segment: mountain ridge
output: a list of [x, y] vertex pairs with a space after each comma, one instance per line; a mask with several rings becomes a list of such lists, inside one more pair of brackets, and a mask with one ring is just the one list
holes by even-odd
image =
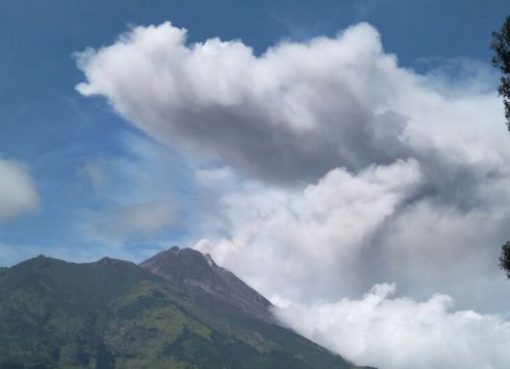
[[39, 256], [8, 268], [0, 274], [0, 369], [280, 369], [345, 369], [360, 368], [310, 341], [287, 329], [259, 318], [234, 306], [220, 303], [211, 309], [209, 294], [200, 292], [191, 292], [187, 287], [155, 274], [131, 262], [116, 259], [106, 258], [90, 263], [70, 263], [62, 260]]

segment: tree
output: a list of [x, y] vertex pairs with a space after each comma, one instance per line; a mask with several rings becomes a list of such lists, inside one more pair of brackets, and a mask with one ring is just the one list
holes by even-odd
[[510, 278], [510, 241], [509, 241], [502, 246], [502, 252], [499, 258], [499, 259], [500, 265], [499, 263], [500, 268], [504, 270], [506, 273], [508, 278]]
[[[493, 32], [493, 39], [491, 47], [495, 54], [492, 60], [493, 66], [499, 69], [502, 75], [501, 74], [500, 84], [498, 90], [500, 96], [502, 96], [505, 110], [505, 116], [508, 130], [510, 130], [510, 16], [508, 16], [499, 31]], [[502, 245], [502, 251], [499, 260], [499, 265], [501, 269], [505, 271], [508, 278], [510, 278], [510, 241]]]
[[491, 47], [495, 54], [492, 60], [492, 64], [501, 71], [502, 75], [500, 80], [500, 84], [498, 90], [499, 94], [503, 97], [503, 101], [505, 109], [505, 115], [507, 122], [507, 127], [510, 131], [510, 16], [507, 17], [500, 30], [492, 33], [493, 39]]

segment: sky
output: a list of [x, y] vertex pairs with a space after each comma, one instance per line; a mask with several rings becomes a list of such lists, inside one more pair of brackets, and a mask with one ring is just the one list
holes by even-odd
[[38, 253], [74, 261], [92, 261], [108, 255], [138, 262], [175, 244], [207, 252], [274, 302], [281, 323], [357, 363], [391, 369], [418, 368], [500, 369], [510, 363], [510, 283], [498, 268], [499, 247], [509, 238], [510, 220], [510, 137], [505, 127], [502, 103], [497, 95], [498, 74], [491, 66], [490, 33], [499, 27], [510, 10], [507, 1], [444, 0], [258, 1], [124, 1], [3, 0], [0, 9], [0, 266], [9, 266]]

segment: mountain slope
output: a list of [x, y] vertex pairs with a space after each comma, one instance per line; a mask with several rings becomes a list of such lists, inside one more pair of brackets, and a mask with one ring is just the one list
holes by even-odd
[[[353, 365], [286, 329], [249, 315], [241, 309], [225, 305], [223, 310], [210, 308], [204, 304], [204, 295], [191, 293], [179, 283], [170, 281], [132, 263], [106, 258], [94, 263], [76, 264], [40, 256], [3, 271], [0, 275], [0, 369], [72, 369], [76, 368], [113, 369], [289, 369], [336, 369], [353, 368]], [[198, 266], [193, 263], [185, 268]]]
[[206, 302], [209, 306], [214, 307], [221, 311], [227, 307], [239, 309], [251, 317], [271, 323], [275, 321], [270, 311], [271, 303], [261, 295], [229, 271], [217, 265], [210, 256], [188, 248], [180, 249], [175, 246], [170, 249], [159, 253], [140, 264], [144, 268], [178, 285], [199, 300]]

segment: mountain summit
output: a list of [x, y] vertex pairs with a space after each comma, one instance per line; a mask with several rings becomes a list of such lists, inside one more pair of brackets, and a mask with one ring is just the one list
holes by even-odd
[[210, 258], [193, 250], [173, 248], [153, 257], [140, 266], [126, 261], [104, 258], [97, 262], [78, 264], [41, 256], [28, 260], [10, 268], [0, 269], [0, 369], [349, 369], [360, 368], [293, 332], [272, 322], [269, 312], [270, 303], [231, 273], [215, 264]]
[[231, 272], [217, 265], [209, 254], [205, 255], [196, 250], [174, 246], [170, 249], [159, 253], [140, 264], [140, 266], [182, 287], [196, 298], [207, 301], [211, 307], [218, 309], [229, 307], [240, 309], [250, 317], [273, 323], [274, 319], [270, 311], [271, 303], [256, 291], [250, 287]]

